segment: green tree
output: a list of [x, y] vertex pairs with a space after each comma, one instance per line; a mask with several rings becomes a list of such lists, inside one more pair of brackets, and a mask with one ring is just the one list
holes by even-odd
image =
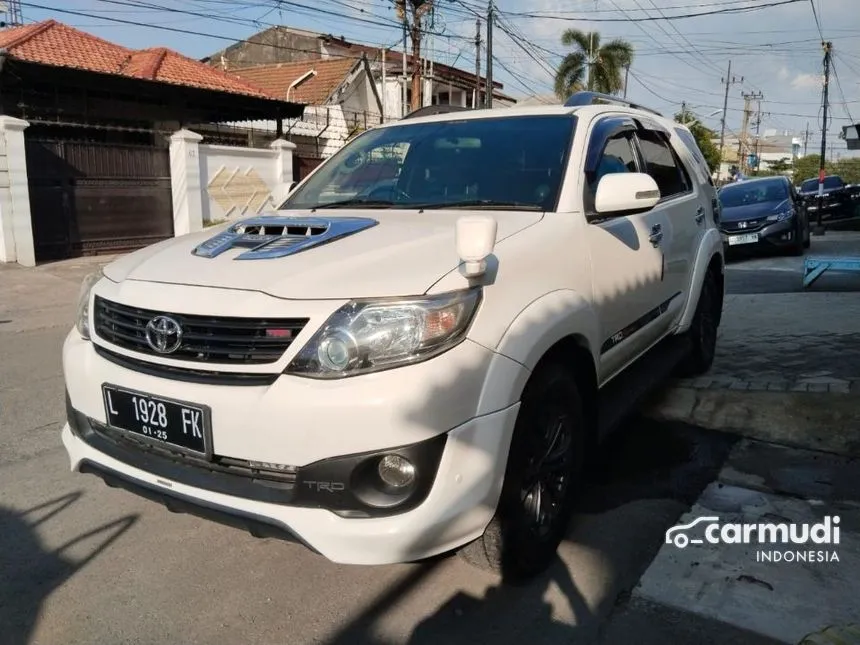
[[562, 34], [561, 41], [565, 47], [575, 47], [574, 51], [565, 56], [558, 69], [555, 80], [555, 92], [559, 99], [564, 100], [577, 91], [585, 89], [610, 94], [618, 93], [623, 87], [623, 69], [633, 61], [633, 45], [621, 39], [615, 39], [601, 46], [599, 33], [568, 29]]
[[[793, 181], [796, 186], [805, 180], [818, 177], [820, 161], [820, 155], [814, 154], [797, 158], [794, 163]], [[828, 175], [833, 173], [833, 165], [826, 161], [825, 166], [825, 171]]]
[[768, 163], [768, 169], [776, 173], [780, 174], [785, 172], [791, 169], [791, 165], [789, 157], [784, 157], [776, 161]]
[[702, 124], [698, 119], [694, 113], [687, 109], [685, 109], [674, 115], [675, 121], [686, 125], [695, 139], [697, 144], [703, 155], [710, 171], [713, 173], [719, 168], [720, 162], [720, 154], [718, 149], [712, 140], [717, 136], [713, 131]]

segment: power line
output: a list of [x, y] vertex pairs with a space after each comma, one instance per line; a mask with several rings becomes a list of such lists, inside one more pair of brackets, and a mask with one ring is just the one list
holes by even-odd
[[823, 33], [816, 8], [813, 0], [809, 0], [817, 28], [822, 41], [825, 39]]
[[848, 106], [848, 102], [846, 99], [836, 67], [834, 63], [834, 57], [831, 56], [830, 65], [831, 65], [832, 73], [836, 81], [839, 92], [842, 99], [842, 103], [845, 111], [853, 125], [854, 121], [851, 115], [850, 110]]
[[[246, 43], [280, 50], [306, 53], [319, 54], [319, 50], [280, 45], [237, 38], [195, 30], [172, 27], [131, 20], [94, 15], [90, 13], [57, 8], [28, 2], [22, 2], [22, 6], [93, 19], [104, 20], [115, 23], [148, 28], [182, 34], [205, 37], [235, 43]], [[327, 54], [331, 58], [353, 59], [357, 57], [353, 54]]]
[[[646, 17], [636, 18], [637, 21], [674, 20], [701, 17], [712, 15], [748, 13], [769, 8], [801, 2], [805, 0], [779, 0], [759, 5], [717, 9], [709, 11], [695, 13], [677, 14], [664, 17]], [[504, 12], [506, 16], [514, 16], [550, 20], [581, 22], [626, 22], [628, 18], [597, 18], [567, 17], [560, 15], [542, 15], [526, 12]]]

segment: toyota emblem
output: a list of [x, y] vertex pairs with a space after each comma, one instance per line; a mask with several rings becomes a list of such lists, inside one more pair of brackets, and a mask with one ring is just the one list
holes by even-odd
[[150, 347], [155, 351], [161, 354], [169, 354], [174, 352], [181, 346], [183, 333], [180, 324], [174, 319], [168, 316], [160, 315], [151, 319], [146, 326], [146, 340]]

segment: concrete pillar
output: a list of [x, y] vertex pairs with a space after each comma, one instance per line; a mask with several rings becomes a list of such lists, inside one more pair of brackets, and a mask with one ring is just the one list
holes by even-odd
[[0, 262], [16, 262], [25, 266], [35, 266], [35, 254], [30, 206], [24, 135], [24, 131], [30, 124], [26, 121], [8, 116], [0, 116]]
[[[174, 133], [170, 139], [171, 182], [174, 225], [174, 235], [178, 236], [202, 230], [204, 217], [204, 199], [201, 175], [199, 142], [204, 137], [185, 128]], [[208, 195], [206, 199], [208, 207]]]
[[281, 139], [277, 139], [269, 145], [276, 154], [275, 161], [275, 185], [272, 190], [272, 197], [277, 208], [287, 196], [290, 186], [293, 182], [294, 172], [294, 154], [297, 147], [295, 143]]

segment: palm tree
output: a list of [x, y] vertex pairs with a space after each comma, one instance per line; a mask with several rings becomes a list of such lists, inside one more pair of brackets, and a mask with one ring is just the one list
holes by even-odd
[[633, 45], [621, 39], [615, 39], [601, 46], [599, 32], [584, 32], [574, 29], [568, 29], [562, 34], [561, 43], [567, 47], [575, 46], [576, 50], [566, 56], [562, 61], [557, 72], [555, 82], [555, 93], [563, 101], [576, 91], [585, 89], [610, 94], [620, 91], [624, 86], [622, 75], [623, 69], [631, 64], [633, 57]]

